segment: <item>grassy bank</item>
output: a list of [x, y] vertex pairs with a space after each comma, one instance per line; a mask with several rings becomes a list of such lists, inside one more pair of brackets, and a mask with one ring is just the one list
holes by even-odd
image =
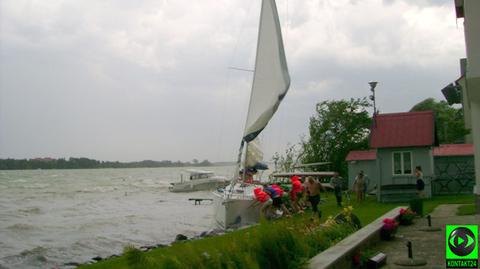
[[[175, 243], [170, 247], [155, 249], [149, 252], [142, 252], [131, 247], [127, 248], [124, 254], [120, 257], [107, 260], [92, 265], [79, 267], [92, 269], [109, 268], [123, 268], [128, 269], [147, 268], [298, 268], [316, 254], [333, 245], [354, 231], [352, 227], [345, 225], [333, 225], [327, 228], [320, 229], [320, 221], [310, 221], [311, 213], [307, 212], [302, 215], [297, 215], [291, 218], [268, 222], [264, 222], [256, 226], [232, 232], [224, 235], [192, 241]], [[353, 201], [354, 211], [364, 226], [393, 208], [403, 204], [378, 204], [372, 196], [365, 201], [359, 204]], [[469, 204], [473, 202], [473, 195], [465, 196], [449, 196], [437, 197], [424, 201], [424, 213], [429, 214], [438, 204], [453, 203], [462, 203]], [[342, 210], [336, 206], [333, 194], [327, 194], [325, 203], [320, 206], [324, 215], [323, 222], [329, 216], [334, 216]]]

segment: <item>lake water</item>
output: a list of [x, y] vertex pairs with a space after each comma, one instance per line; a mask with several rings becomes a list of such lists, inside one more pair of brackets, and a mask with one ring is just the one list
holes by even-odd
[[[188, 198], [196, 197], [205, 198], [214, 197], [209, 191], [189, 193], [171, 193], [167, 190], [170, 183], [178, 181], [182, 168], [140, 168], [136, 169], [43, 170], [0, 171], [0, 268], [62, 268], [65, 262], [85, 262], [96, 256], [106, 257], [115, 254], [120, 254], [126, 245], [142, 246], [160, 243], [167, 244], [173, 241], [176, 235], [181, 233], [191, 237], [214, 228], [213, 215], [213, 205], [207, 201], [195, 206]], [[217, 175], [229, 176], [233, 174], [234, 167], [208, 167], [203, 169], [215, 171]]]

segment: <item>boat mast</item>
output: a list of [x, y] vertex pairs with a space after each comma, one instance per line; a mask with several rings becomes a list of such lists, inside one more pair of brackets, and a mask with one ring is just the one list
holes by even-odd
[[[252, 102], [254, 90], [254, 82], [256, 78], [257, 73], [255, 71], [257, 70], [258, 60], [259, 49], [262, 30], [262, 27], [259, 26], [263, 23], [262, 22], [264, 11], [264, 1], [266, 0], [262, 0], [262, 2], [260, 12], [259, 24], [257, 37], [257, 41], [256, 54], [255, 59], [254, 74], [252, 78], [251, 90], [249, 103], [249, 107], [252, 106]], [[243, 163], [243, 170], [242, 181], [244, 181], [246, 176], [246, 166], [248, 150], [248, 143], [253, 140], [258, 134], [254, 136], [254, 138], [250, 138], [252, 134], [246, 134], [248, 135], [242, 138], [242, 139], [240, 151], [239, 162], [239, 167], [240, 167], [241, 160], [241, 156], [244, 143], [245, 145], [245, 155]], [[245, 129], [247, 128], [248, 120], [248, 114], [247, 117], [245, 124]]]

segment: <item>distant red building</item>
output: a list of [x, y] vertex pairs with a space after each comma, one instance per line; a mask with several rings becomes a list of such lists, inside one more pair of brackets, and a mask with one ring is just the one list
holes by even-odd
[[[351, 188], [356, 175], [361, 171], [368, 175], [369, 181], [368, 186], [369, 190], [377, 188], [378, 197], [379, 201], [405, 201], [415, 197], [415, 181], [414, 170], [416, 166], [421, 166], [426, 183], [426, 190], [427, 196], [431, 196], [432, 192], [445, 193], [460, 190], [464, 192], [471, 192], [469, 183], [464, 183], [472, 176], [465, 172], [473, 161], [473, 144], [458, 144], [438, 145], [438, 141], [435, 124], [435, 117], [433, 111], [423, 111], [421, 112], [411, 112], [380, 114], [376, 116], [372, 126], [369, 140], [370, 150], [358, 151], [352, 151], [345, 157], [349, 165], [349, 180]], [[449, 183], [453, 177], [457, 181], [465, 177], [465, 182]], [[463, 161], [463, 166], [458, 163]], [[462, 171], [461, 167], [466, 167]], [[439, 183], [442, 187], [437, 187]]]

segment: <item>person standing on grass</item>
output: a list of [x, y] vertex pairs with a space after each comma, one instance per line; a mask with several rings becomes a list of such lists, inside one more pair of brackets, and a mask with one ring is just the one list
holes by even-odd
[[307, 208], [307, 200], [305, 186], [305, 178], [301, 177], [298, 178], [301, 184], [301, 189], [302, 191], [297, 193], [296, 195], [297, 197], [297, 201], [299, 206], [302, 211]]
[[365, 198], [365, 179], [363, 171], [360, 171], [355, 180], [353, 184], [354, 190], [356, 193], [357, 202], [360, 202], [364, 200]]
[[307, 192], [308, 197], [308, 201], [311, 203], [312, 207], [313, 214], [317, 214], [320, 219], [322, 215], [322, 211], [318, 209], [318, 205], [320, 201], [320, 191], [324, 190], [322, 185], [321, 184], [321, 183], [309, 176], [306, 180], [305, 183], [305, 188]]
[[422, 198], [424, 197], [424, 192], [425, 184], [423, 180], [423, 174], [421, 166], [416, 166], [415, 170], [416, 184], [417, 197]]
[[337, 205], [338, 207], [342, 207], [342, 194], [343, 180], [336, 171], [334, 175], [331, 179], [331, 184], [334, 189]]

